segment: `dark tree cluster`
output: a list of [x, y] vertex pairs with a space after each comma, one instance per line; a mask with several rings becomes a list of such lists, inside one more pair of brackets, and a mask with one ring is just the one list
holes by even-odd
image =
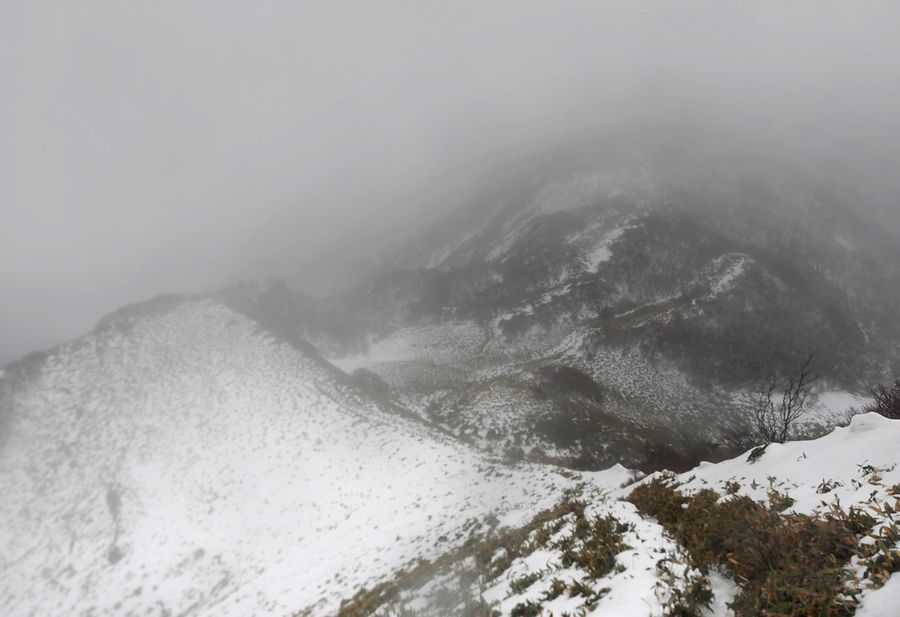
[[891, 419], [900, 419], [900, 377], [892, 385], [879, 385], [872, 390], [872, 394], [874, 401], [866, 406], [863, 410], [865, 412], [874, 412]]

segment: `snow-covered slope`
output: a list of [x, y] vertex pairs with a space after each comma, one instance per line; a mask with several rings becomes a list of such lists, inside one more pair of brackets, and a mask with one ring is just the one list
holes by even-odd
[[474, 524], [494, 514], [503, 524], [518, 524], [555, 501], [578, 480], [551, 467], [495, 464], [435, 429], [362, 395], [336, 370], [312, 352], [279, 339], [243, 315], [209, 299], [165, 298], [121, 311], [103, 320], [94, 333], [12, 366], [0, 378], [0, 416], [4, 421], [5, 444], [0, 454], [0, 611], [5, 615], [288, 615], [309, 607], [314, 615], [333, 613], [339, 599], [386, 576], [405, 563], [446, 551], [464, 540]]
[[[849, 426], [836, 428], [833, 432], [817, 440], [769, 445], [755, 462], [751, 462], [749, 454], [717, 464], [705, 464], [678, 477], [681, 490], [688, 493], [704, 488], [712, 488], [723, 495], [730, 494], [745, 495], [764, 503], [773, 489], [793, 500], [787, 511], [813, 515], [823, 514], [836, 505], [841, 509], [858, 508], [875, 517], [876, 522], [860, 544], [874, 544], [876, 538], [883, 538], [882, 531], [885, 526], [895, 527], [894, 535], [900, 530], [895, 515], [900, 498], [900, 421], [887, 419], [873, 413], [854, 416]], [[862, 603], [856, 614], [870, 617], [891, 617], [900, 613], [900, 574], [894, 574], [886, 586], [878, 588], [864, 579]], [[864, 578], [864, 568], [860, 567], [859, 575]], [[900, 545], [894, 544], [895, 550], [900, 550]]]
[[[718, 464], [705, 463], [685, 474], [656, 473], [634, 484], [620, 467], [598, 473], [583, 487], [576, 502], [569, 501], [548, 512], [518, 535], [512, 533], [489, 545], [483, 558], [477, 550], [443, 563], [433, 574], [408, 586], [379, 608], [378, 615], [396, 614], [397, 609], [409, 608], [419, 615], [450, 615], [467, 614], [457, 598], [504, 616], [576, 614], [590, 616], [703, 615], [707, 617], [734, 617], [729, 605], [741, 590], [726, 562], [706, 574], [692, 567], [689, 555], [656, 520], [643, 514], [626, 499], [637, 487], [661, 478], [687, 496], [706, 488], [718, 492], [720, 503], [743, 494], [769, 507], [772, 490], [780, 496], [783, 517], [796, 513], [819, 517], [855, 509], [873, 517], [871, 527], [859, 530], [857, 555], [846, 566], [857, 578], [859, 605], [854, 614], [865, 617], [895, 617], [900, 603], [900, 571], [885, 580], [864, 567], [863, 546], [875, 546], [896, 563], [900, 556], [900, 522], [896, 517], [900, 501], [900, 422], [867, 413], [853, 418], [851, 424], [816, 440], [770, 445], [761, 456], [748, 460], [750, 453]], [[826, 564], [829, 555], [811, 556], [810, 563]], [[617, 489], [615, 479], [623, 482]]]
[[[824, 437], [815, 440], [770, 444], [754, 463], [746, 455], [716, 464], [704, 463], [679, 477], [682, 489], [688, 491], [706, 488], [725, 491], [725, 484], [732, 481], [730, 492], [744, 494], [761, 501], [767, 499], [768, 491], [774, 488], [794, 498], [791, 510], [808, 514], [821, 510], [823, 500], [831, 502], [838, 498], [845, 505], [872, 503], [876, 500], [883, 501], [889, 494], [889, 489], [900, 482], [900, 422], [886, 419], [873, 413], [855, 416], [847, 427], [839, 427]], [[875, 475], [881, 479], [876, 483], [868, 481]]]

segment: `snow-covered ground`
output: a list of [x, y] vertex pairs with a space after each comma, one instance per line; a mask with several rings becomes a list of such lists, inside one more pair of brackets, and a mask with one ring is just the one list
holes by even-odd
[[[3, 615], [289, 615], [308, 608], [312, 615], [329, 615], [356, 591], [390, 579], [398, 569], [451, 552], [494, 522], [501, 527], [518, 527], [575, 492], [585, 501], [586, 520], [612, 516], [623, 545], [610, 572], [589, 583], [593, 594], [554, 593], [554, 586], [585, 582], [586, 572], [564, 561], [551, 541], [513, 560], [477, 594], [507, 616], [526, 602], [541, 600], [547, 610], [594, 615], [664, 615], [667, 605], [698, 576], [688, 568], [682, 550], [655, 521], [641, 516], [624, 498], [634, 474], [618, 465], [604, 472], [578, 474], [549, 466], [499, 464], [421, 421], [393, 413], [356, 390], [341, 372], [320, 359], [273, 337], [247, 318], [211, 300], [187, 300], [157, 314], [111, 319], [101, 330], [51, 351], [40, 367], [12, 368], [0, 377], [0, 402], [11, 432], [0, 456], [0, 604]], [[765, 501], [771, 488], [794, 498], [794, 511], [811, 514], [839, 500], [842, 507], [893, 503], [900, 480], [900, 423], [869, 414], [815, 441], [770, 445], [758, 461], [750, 463], [745, 455], [717, 464], [705, 464], [676, 478], [685, 492], [711, 487], [724, 495], [734, 491]], [[432, 352], [420, 347], [424, 339], [445, 350], [448, 364], [458, 359], [447, 340], [468, 354], [490, 342], [479, 327], [463, 322], [425, 337], [397, 337], [372, 355], [389, 360]], [[893, 617], [900, 595], [896, 576], [883, 587], [864, 591], [860, 616]], [[725, 617], [736, 587], [726, 571], [712, 573], [708, 580], [714, 595], [709, 615]], [[823, 407], [836, 409], [852, 401], [834, 391], [820, 398]], [[426, 587], [406, 598], [426, 614], [431, 597]], [[552, 537], [557, 541], [574, 532], [574, 519], [565, 519]], [[436, 583], [431, 588], [435, 599], [445, 591]]]
[[[506, 563], [500, 572], [483, 565], [472, 583], [460, 582], [459, 571], [477, 567], [471, 556], [446, 566], [431, 579], [409, 587], [391, 605], [395, 608], [414, 608], [416, 614], [431, 616], [454, 614], [455, 607], [446, 603], [452, 589], [469, 584], [468, 594], [503, 616], [576, 614], [588, 616], [665, 616], [692, 585], [703, 584], [713, 595], [703, 614], [709, 617], [728, 617], [734, 614], [728, 605], [741, 590], [726, 569], [711, 571], [707, 577], [690, 568], [686, 553], [655, 520], [641, 515], [633, 504], [622, 500], [636, 488], [629, 471], [617, 465], [606, 471], [586, 475], [577, 497], [585, 503], [582, 524], [601, 519], [612, 520], [619, 535], [614, 562], [601, 576], [593, 576], [567, 554], [568, 549], [586, 545], [591, 535], [579, 534], [576, 516], [570, 512], [559, 518], [547, 517], [542, 524], [533, 527], [511, 561], [503, 561], [510, 543], [501, 541], [489, 564]], [[665, 474], [686, 495], [702, 489], [714, 489], [725, 499], [740, 493], [767, 504], [772, 489], [795, 500], [787, 512], [816, 515], [838, 504], [842, 509], [861, 508], [876, 516], [877, 522], [860, 542], [861, 547], [880, 534], [883, 525], [893, 525], [900, 483], [900, 423], [870, 414], [855, 417], [849, 427], [840, 428], [817, 440], [770, 445], [757, 461], [748, 461], [749, 452], [719, 464], [705, 463], [682, 475]], [[862, 580], [861, 604], [856, 614], [866, 617], [895, 617], [900, 603], [900, 574], [895, 574], [881, 587], [869, 580], [858, 557], [849, 566]], [[654, 474], [639, 482], [648, 482], [659, 476]]]
[[288, 615], [311, 606], [314, 614], [332, 614], [338, 601], [411, 561], [434, 556], [467, 539], [462, 529], [493, 514], [505, 525], [519, 525], [573, 487], [578, 476], [547, 467], [498, 465], [424, 424], [386, 412], [347, 385], [338, 370], [261, 331], [254, 322], [212, 301], [188, 301], [164, 314], [131, 320], [53, 350], [38, 374], [5, 377], [0, 402], [11, 416], [11, 436], [0, 458], [0, 604], [3, 615]]
[[[769, 445], [758, 460], [750, 462], [747, 454], [716, 464], [703, 463], [698, 467], [675, 478], [681, 483], [678, 489], [688, 493], [705, 488], [711, 488], [722, 494], [734, 493], [748, 496], [765, 503], [771, 490], [784, 494], [794, 500], [788, 511], [806, 514], [824, 513], [836, 502], [845, 511], [851, 507], [858, 507], [875, 516], [878, 521], [871, 531], [871, 539], [878, 535], [882, 526], [894, 519], [888, 508], [880, 511], [885, 504], [895, 509], [900, 482], [900, 422], [869, 413], [855, 416], [847, 427], [839, 427], [819, 439]], [[870, 588], [863, 593], [861, 607], [857, 614], [869, 617], [895, 617], [900, 606], [900, 575], [895, 574], [887, 585], [879, 589]]]
[[[573, 614], [586, 609], [590, 615], [609, 615], [661, 617], [666, 614], [666, 604], [672, 594], [666, 576], [672, 572], [671, 584], [678, 585], [688, 570], [683, 552], [658, 524], [641, 516], [632, 504], [606, 497], [595, 496], [592, 504], [587, 511], [587, 517], [612, 517], [620, 524], [627, 527], [621, 537], [627, 548], [616, 556], [617, 567], [607, 576], [592, 584], [595, 590], [606, 590], [596, 599], [565, 593], [542, 603], [542, 609], [552, 615]], [[585, 572], [576, 567], [564, 565], [558, 551], [543, 549], [514, 562], [500, 580], [484, 593], [484, 599], [504, 615], [511, 615], [516, 606], [528, 602], [538, 602], [545, 598], [554, 580], [566, 582], [585, 580]], [[518, 593], [510, 589], [510, 582], [534, 572], [540, 573], [540, 578], [523, 592]], [[733, 594], [734, 584], [723, 578], [724, 583], [719, 586], [719, 604], [724, 605]], [[572, 530], [565, 528], [558, 535], [563, 536]], [[662, 558], [667, 560], [663, 569], [659, 567]], [[725, 616], [727, 612], [710, 613]]]

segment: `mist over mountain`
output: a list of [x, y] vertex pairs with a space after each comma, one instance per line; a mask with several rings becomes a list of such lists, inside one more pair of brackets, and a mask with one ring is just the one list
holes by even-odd
[[862, 198], [845, 177], [828, 177], [801, 166], [706, 142], [693, 126], [666, 132], [656, 128], [635, 133], [621, 131], [514, 160], [488, 175], [460, 207], [380, 265], [365, 282], [323, 300], [295, 293], [283, 284], [234, 286], [226, 294], [241, 301], [248, 313], [313, 342], [330, 362], [378, 385], [381, 394], [494, 454], [596, 469], [618, 462], [645, 467], [690, 465], [702, 457], [722, 457], [738, 446], [733, 436], [746, 433], [756, 385], [770, 373], [789, 374], [809, 353], [815, 356], [821, 380], [816, 393], [821, 402], [814, 423], [826, 427], [872, 384], [890, 380], [900, 366], [900, 332], [895, 318], [900, 278], [900, 242], [874, 215], [861, 215], [853, 205]]
[[0, 501], [0, 613], [5, 616], [583, 617], [896, 617], [900, 603], [900, 195], [900, 6], [879, 2], [568, 2], [452, 3], [193, 0], [50, 2], [0, 5]]
[[891, 3], [867, 2], [857, 9], [821, 2], [763, 3], [726, 7], [715, 1], [690, 4], [572, 1], [558, 7], [528, 0], [515, 6], [461, 4], [438, 8], [395, 3], [345, 6], [276, 0], [257, 7], [229, 0], [138, 4], [93, 0], [87, 4], [12, 3], [0, 14], [0, 68], [9, 93], [0, 104], [4, 139], [0, 141], [0, 200], [5, 205], [0, 235], [0, 282], [5, 300], [0, 307], [0, 362], [87, 332], [98, 316], [135, 300], [169, 292], [218, 289], [236, 280], [279, 276], [297, 288], [325, 295], [359, 281], [359, 270], [447, 213], [487, 173], [521, 156], [533, 155], [620, 127], [680, 125], [686, 117], [715, 134], [718, 147], [735, 140], [772, 159], [809, 165], [831, 177], [847, 170], [861, 179], [866, 198], [853, 203], [858, 210], [877, 211], [896, 232], [900, 132], [896, 37], [897, 8]]

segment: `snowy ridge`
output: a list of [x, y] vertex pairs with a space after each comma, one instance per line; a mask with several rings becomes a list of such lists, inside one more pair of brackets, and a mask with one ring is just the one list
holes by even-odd
[[[770, 444], [757, 462], [750, 462], [747, 455], [717, 464], [702, 464], [697, 468], [678, 477], [681, 490], [689, 493], [704, 488], [711, 488], [722, 494], [746, 495], [760, 502], [766, 501], [769, 491], [775, 489], [794, 500], [788, 511], [806, 514], [821, 514], [837, 503], [844, 511], [854, 506], [876, 516], [876, 523], [862, 543], [874, 542], [883, 525], [894, 523], [892, 511], [900, 494], [900, 451], [897, 447], [900, 439], [900, 422], [869, 413], [855, 416], [847, 427], [838, 427], [824, 437], [810, 441]], [[868, 617], [892, 617], [900, 604], [900, 575], [894, 573], [888, 585], [878, 588], [870, 583], [863, 594], [861, 606], [856, 615]]]
[[[717, 464], [704, 463], [683, 475], [655, 474], [633, 484], [627, 471], [618, 466], [585, 477], [589, 480], [578, 493], [582, 506], [561, 508], [544, 516], [541, 523], [527, 527], [524, 543], [501, 542], [488, 559], [465, 555], [426, 580], [416, 583], [374, 614], [387, 615], [403, 609], [413, 609], [416, 615], [429, 616], [465, 614], [454, 598], [464, 597], [468, 606], [479, 606], [503, 616], [577, 614], [592, 617], [611, 615], [664, 617], [673, 614], [672, 609], [701, 585], [710, 593], [701, 612], [706, 617], [733, 617], [729, 604], [741, 590], [725, 568], [711, 571], [707, 576], [691, 568], [683, 548], [653, 519], [641, 515], [632, 503], [624, 501], [637, 486], [665, 477], [687, 495], [708, 488], [719, 493], [721, 501], [743, 494], [765, 505], [773, 490], [794, 500], [785, 513], [818, 514], [833, 507], [862, 509], [876, 517], [874, 526], [861, 539], [860, 547], [884, 537], [883, 526], [897, 528], [895, 504], [900, 503], [900, 451], [895, 447], [900, 436], [900, 422], [871, 414], [854, 417], [851, 424], [816, 440], [772, 445], [753, 463], [748, 454]], [[884, 585], [868, 579], [860, 557], [854, 557], [850, 564], [862, 581], [863, 589], [856, 615], [863, 617], [893, 617], [900, 602], [900, 573], [893, 574]], [[595, 557], [605, 550], [609, 563], [584, 558], [586, 546], [591, 546]], [[477, 576], [459, 576], [467, 569], [482, 572]]]
[[[757, 462], [750, 462], [746, 455], [716, 464], [702, 463], [694, 469], [677, 477], [682, 480], [681, 489], [688, 492], [708, 487], [725, 492], [725, 482], [734, 481], [741, 485], [737, 492], [761, 501], [765, 500], [772, 485], [795, 499], [791, 511], [809, 514], [821, 511], [823, 499], [829, 502], [839, 499], [845, 505], [868, 503], [875, 485], [866, 481], [865, 466], [879, 469], [882, 487], [875, 493], [883, 498], [891, 486], [900, 483], [900, 453], [896, 446], [900, 431], [900, 422], [886, 419], [873, 413], [854, 416], [849, 426], [835, 428], [831, 433], [815, 440], [790, 442], [783, 444], [770, 444]], [[834, 483], [828, 492], [820, 492], [823, 481]], [[769, 477], [778, 478], [774, 483], [770, 483]]]
[[112, 326], [52, 351], [41, 367], [22, 377], [12, 370], [0, 385], [0, 405], [10, 416], [11, 435], [0, 457], [0, 517], [0, 602], [6, 615], [204, 615], [291, 614], [308, 607], [318, 616], [332, 613], [340, 599], [360, 586], [372, 584], [412, 560], [432, 556], [466, 539], [465, 527], [492, 514], [505, 524], [520, 524], [535, 511], [550, 505], [575, 483], [577, 475], [559, 475], [552, 467], [498, 465], [425, 425], [387, 412], [342, 381], [339, 372], [261, 330], [256, 323], [215, 302], [188, 300], [164, 312]]

